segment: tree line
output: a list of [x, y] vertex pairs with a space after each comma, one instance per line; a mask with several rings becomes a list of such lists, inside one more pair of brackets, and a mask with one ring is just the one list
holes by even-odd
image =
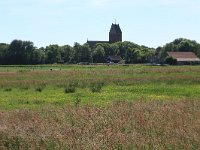
[[35, 47], [33, 42], [29, 41], [13, 40], [10, 44], [0, 43], [0, 64], [5, 65], [14, 65], [14, 64], [18, 65], [23, 64], [42, 64], [65, 63], [70, 63], [74, 64], [82, 62], [95, 63], [106, 63], [107, 57], [115, 55], [120, 56], [128, 63], [143, 63], [147, 62], [149, 57], [155, 53], [155, 49], [146, 47], [144, 46], [140, 46], [131, 42], [119, 42], [110, 44], [108, 43], [101, 43], [97, 44], [92, 48], [86, 43], [82, 45], [78, 43], [75, 43], [74, 46], [66, 45], [62, 46], [56, 45], [51, 45], [44, 47], [39, 48]]
[[167, 55], [167, 51], [187, 51], [194, 52], [200, 58], [200, 44], [195, 41], [190, 40], [181, 38], [179, 38], [170, 43], [168, 43], [162, 47], [159, 47], [155, 49], [144, 46], [139, 45], [128, 41], [123, 42], [111, 43], [99, 43], [92, 47], [91, 47], [86, 43], [82, 45], [75, 42], [73, 46], [67, 45], [62, 46], [56, 45], [50, 45], [45, 47], [37, 48], [32, 41], [13, 40], [10, 44], [0, 43], [0, 65], [11, 65], [38, 64], [42, 64], [65, 63], [69, 63], [74, 64], [82, 62], [95, 63], [106, 63], [106, 59], [110, 56], [114, 56], [116, 55], [121, 57], [127, 63], [147, 63], [151, 61], [151, 58], [157, 55], [162, 61]]

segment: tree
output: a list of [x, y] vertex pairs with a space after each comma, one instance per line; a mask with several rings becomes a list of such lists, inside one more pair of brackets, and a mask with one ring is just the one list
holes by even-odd
[[96, 45], [97, 48], [98, 45], [102, 46], [105, 52], [105, 57], [109, 57], [107, 56], [111, 55], [110, 50], [111, 49], [110, 46], [112, 44], [106, 43], [100, 43]]
[[36, 49], [33, 51], [32, 58], [32, 64], [44, 64], [45, 62], [45, 54], [44, 50], [40, 48], [41, 49]]
[[0, 43], [0, 64], [2, 65], [3, 64], [7, 64], [8, 63], [7, 58], [7, 54], [9, 45], [8, 44]]
[[72, 47], [68, 45], [65, 45], [60, 48], [61, 50], [61, 59], [65, 62], [71, 62], [73, 52], [73, 48]]
[[154, 56], [156, 52], [155, 49], [146, 47], [147, 46], [141, 46], [141, 50], [140, 50], [138, 62], [141, 63], [146, 63], [150, 61], [150, 58]]
[[30, 64], [31, 62], [31, 56], [33, 52], [35, 49], [33, 42], [27, 41], [17, 40], [13, 40], [9, 46], [8, 51], [8, 56], [9, 64]]
[[133, 49], [131, 49], [130, 47], [126, 49], [125, 58], [125, 62], [128, 63], [133, 63], [134, 61], [134, 53]]
[[88, 44], [85, 44], [81, 46], [79, 43], [75, 43], [73, 49], [74, 49], [73, 60], [72, 58], [73, 62], [77, 63], [78, 62], [92, 62], [92, 54], [91, 49]]
[[46, 63], [50, 63], [51, 64], [63, 61], [61, 59], [61, 54], [60, 47], [57, 45], [50, 45], [45, 48], [46, 56]]
[[93, 62], [96, 63], [101, 63], [105, 62], [106, 58], [105, 57], [105, 53], [104, 48], [100, 45], [96, 45], [98, 46], [94, 49], [93, 56]]
[[142, 50], [141, 46], [138, 45], [134, 43], [130, 42], [125, 42], [123, 43], [124, 45], [124, 49], [126, 49], [125, 52], [125, 59], [126, 63], [139, 63], [141, 59], [141, 50]]
[[115, 43], [118, 45], [119, 52], [117, 53], [124, 59], [125, 58], [126, 50], [126, 42], [119, 42]]
[[81, 60], [83, 62], [92, 62], [92, 53], [91, 49], [87, 43], [83, 45], [82, 48], [82, 54], [81, 57], [82, 55]]
[[74, 42], [74, 47], [73, 48], [74, 52], [73, 50], [72, 61], [74, 63], [81, 62], [81, 58], [80, 60], [81, 56], [81, 50], [82, 48], [80, 44], [76, 42], [75, 44]]
[[112, 43], [110, 46], [110, 50], [109, 48], [110, 52], [109, 52], [111, 56], [114, 55], [118, 55], [119, 53], [119, 47], [117, 43]]

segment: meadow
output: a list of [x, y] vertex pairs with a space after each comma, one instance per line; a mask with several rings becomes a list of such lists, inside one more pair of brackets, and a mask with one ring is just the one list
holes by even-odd
[[[61, 65], [47, 66], [14, 66], [0, 67], [0, 108], [4, 110], [21, 109], [33, 109], [48, 105], [57, 106], [63, 106], [66, 104], [74, 104], [79, 99], [81, 105], [83, 104], [87, 104], [103, 106], [114, 101], [133, 101], [141, 99], [144, 100], [169, 100], [192, 99], [197, 99], [200, 95], [200, 66], [184, 66], [174, 67], [168, 66], [163, 67], [139, 65], [125, 66], [69, 66]], [[99, 88], [99, 91], [92, 91], [96, 89]], [[70, 89], [73, 91], [66, 91]]]
[[135, 65], [88, 65], [84, 66], [78, 65], [39, 65], [37, 66], [0, 66], [0, 148], [5, 149], [196, 149], [200, 148], [200, 129], [199, 125], [200, 121], [200, 66], [157, 66]]

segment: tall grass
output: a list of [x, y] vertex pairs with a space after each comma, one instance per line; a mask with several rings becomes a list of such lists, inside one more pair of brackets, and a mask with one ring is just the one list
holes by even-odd
[[47, 109], [31, 111], [24, 110], [7, 112], [0, 112], [0, 147], [3, 149], [110, 149], [189, 149], [200, 149], [200, 101], [195, 100], [191, 101], [181, 100], [176, 102], [168, 101], [152, 101], [146, 102], [140, 101], [132, 103], [128, 102], [116, 102], [106, 107], [85, 106], [81, 107], [66, 106], [66, 108], [54, 110]]

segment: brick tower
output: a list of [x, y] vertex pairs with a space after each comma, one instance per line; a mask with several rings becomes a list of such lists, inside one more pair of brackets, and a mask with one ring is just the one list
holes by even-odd
[[119, 24], [112, 24], [111, 27], [109, 34], [109, 42], [112, 43], [117, 42], [121, 42], [122, 40], [122, 32], [120, 28]]

